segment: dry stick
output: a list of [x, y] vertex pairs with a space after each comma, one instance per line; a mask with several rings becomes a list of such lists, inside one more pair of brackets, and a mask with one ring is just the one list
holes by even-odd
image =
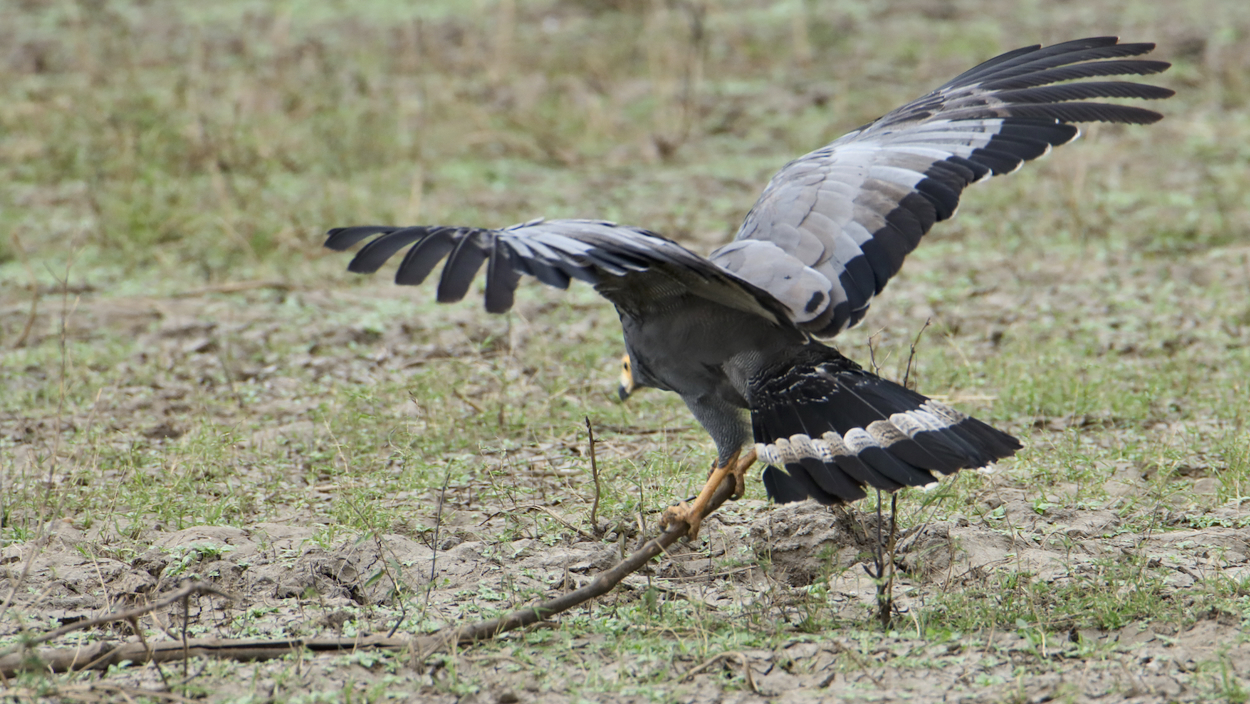
[[[430, 571], [425, 598], [425, 602], [422, 611], [421, 620], [424, 621], [427, 616], [432, 592], [436, 575], [436, 564], [439, 547], [439, 534], [441, 526], [441, 518], [446, 496], [446, 492], [450, 479], [450, 464], [446, 464], [444, 480], [440, 493], [439, 502], [436, 511], [434, 532], [431, 545], [432, 553]], [[390, 632], [391, 636], [398, 627], [398, 622]]]
[[[126, 620], [133, 632], [137, 637], [141, 645], [143, 645], [146, 651], [150, 651], [151, 649], [143, 632], [140, 626], [138, 618], [134, 617]], [[162, 682], [167, 690], [171, 689], [169, 681], [163, 668], [156, 664], [155, 669]]]
[[30, 279], [32, 295], [31, 306], [25, 325], [17, 340], [12, 344], [12, 348], [16, 349], [24, 347], [36, 321], [40, 294], [37, 278], [35, 277], [18, 234], [15, 229], [10, 234], [14, 250], [18, 253]]
[[884, 329], [880, 329], [868, 336], [868, 343], [870, 355], [870, 365], [874, 374], [881, 376], [881, 367], [876, 358], [876, 339]]
[[588, 432], [589, 440], [589, 454], [594, 485], [594, 495], [591, 512], [591, 523], [592, 529], [596, 535], [600, 533], [599, 526], [597, 522], [597, 510], [599, 505], [601, 489], [597, 464], [595, 445], [595, 439], [591, 422], [588, 416], [584, 416]]
[[297, 638], [281, 640], [207, 639], [190, 639], [185, 643], [175, 640], [144, 644], [139, 642], [119, 644], [97, 643], [81, 648], [54, 649], [32, 653], [37, 659], [18, 652], [0, 658], [0, 675], [10, 677], [24, 670], [37, 669], [47, 672], [64, 672], [84, 670], [104, 670], [123, 661], [135, 664], [181, 661], [186, 657], [201, 657], [246, 661], [276, 659], [307, 649], [316, 653], [371, 649], [401, 650], [412, 645], [409, 638], [388, 638], [377, 636], [368, 638], [310, 639]]
[[877, 512], [875, 557], [874, 568], [870, 570], [867, 564], [863, 566], [865, 573], [873, 579], [876, 586], [877, 614], [883, 629], [888, 629], [892, 618], [893, 608], [893, 597], [892, 590], [894, 579], [894, 563], [896, 552], [896, 525], [895, 521], [897, 493], [892, 494], [891, 515], [891, 523], [888, 546], [886, 546], [882, 533], [883, 519], [881, 490], [877, 489]]
[[17, 340], [12, 344], [12, 348], [19, 349], [25, 346], [28, 340], [34, 325], [37, 319], [38, 309], [38, 305], [40, 296], [37, 285], [32, 290], [31, 306], [24, 326]]
[[457, 388], [453, 388], [452, 392], [455, 397], [473, 409], [477, 414], [484, 414], [486, 411], [482, 406], [467, 397]]
[[675, 434], [699, 430], [701, 429], [696, 426], [669, 426], [657, 428], [640, 428], [632, 426], [625, 426], [613, 424], [605, 424], [600, 426], [601, 430], [607, 429], [610, 432], [628, 435], [641, 436], [663, 434]]
[[[894, 607], [892, 590], [895, 576], [894, 563], [897, 545], [896, 540], [896, 521], [897, 493], [891, 494], [891, 520], [888, 548], [884, 544], [882, 533], [883, 517], [881, 491], [877, 489], [877, 516], [876, 575], [864, 568], [876, 582], [878, 619], [883, 629], [888, 630], [892, 620]], [[922, 335], [932, 321], [928, 319], [917, 333], [910, 347], [902, 385], [908, 387], [918, 346]], [[889, 562], [888, 567], [885, 561], [887, 557]]]
[[[898, 493], [892, 493], [891, 498], [891, 520], [889, 532], [889, 540], [885, 556], [888, 561], [888, 574], [884, 586], [884, 600], [879, 591], [879, 616], [884, 630], [888, 630], [893, 618], [894, 604], [892, 591], [896, 575], [895, 571], [897, 527], [896, 522]], [[878, 507], [879, 523], [880, 526], [880, 503]], [[881, 569], [885, 570], [887, 566], [882, 564]]]
[[[609, 592], [627, 576], [635, 572], [687, 534], [689, 527], [684, 521], [674, 520], [663, 534], [649, 541], [623, 561], [596, 576], [589, 585], [547, 601], [522, 608], [501, 617], [414, 639], [381, 637], [325, 639], [247, 640], [223, 639], [197, 639], [156, 643], [128, 643], [117, 646], [102, 642], [86, 648], [57, 649], [35, 653], [37, 661], [15, 648], [0, 652], [0, 676], [8, 677], [33, 666], [51, 672], [106, 668], [124, 661], [133, 663], [164, 662], [197, 656], [248, 661], [279, 658], [304, 649], [317, 653], [369, 649], [397, 650], [412, 649], [420, 658], [458, 644], [468, 644], [496, 637], [505, 632], [531, 625]], [[157, 602], [142, 608], [68, 625], [30, 641], [25, 645], [37, 645], [69, 632], [147, 613], [197, 593], [208, 593], [229, 596], [203, 583], [194, 583]], [[705, 518], [719, 508], [737, 488], [731, 473], [714, 493], [701, 518]]]
[[910, 347], [909, 355], [907, 360], [904, 377], [902, 385], [907, 388], [909, 383], [913, 365], [916, 355], [921, 336], [930, 325], [931, 319], [930, 317], [917, 333]]
[[238, 391], [235, 385], [232, 372], [221, 352], [222, 345], [214, 345], [215, 349], [214, 354], [218, 361], [230, 392], [240, 409], [245, 409], [247, 405]]
[[488, 515], [478, 526], [482, 526], [497, 516], [522, 512], [539, 511], [546, 513], [555, 520], [585, 539], [594, 542], [599, 540], [594, 536], [589, 534], [573, 525], [567, 520], [550, 508], [536, 504], [527, 504], [497, 511]]
[[184, 679], [188, 677], [189, 669], [189, 650], [187, 633], [189, 625], [189, 596], [184, 596], [181, 600], [182, 612], [183, 620], [181, 632], [183, 675]]
[[[436, 633], [416, 639], [414, 646], [418, 653], [424, 655], [455, 644], [467, 644], [496, 637], [505, 632], [530, 625], [584, 603], [609, 592], [627, 576], [635, 572], [687, 534], [689, 527], [684, 521], [674, 520], [663, 534], [649, 541], [624, 560], [608, 570], [600, 573], [587, 586], [550, 600], [514, 611], [502, 617], [465, 626], [448, 633]], [[736, 489], [734, 478], [731, 473], [715, 492], [701, 518], [708, 516], [723, 504]]]
[[7, 688], [3, 690], [4, 696], [17, 701], [30, 701], [58, 697], [68, 700], [93, 701], [104, 701], [96, 697], [88, 696], [97, 692], [105, 692], [126, 697], [138, 697], [192, 704], [197, 704], [199, 700], [189, 699], [169, 692], [122, 686], [99, 682], [80, 685], [72, 685], [48, 689], [38, 688]]
[[745, 681], [752, 692], [758, 694], [759, 690], [754, 680], [748, 656], [742, 652], [735, 651], [721, 653], [688, 671], [682, 677], [680, 681], [684, 683], [692, 680], [695, 676], [722, 661], [731, 658], [737, 658], [742, 663]]
[[194, 582], [151, 604], [120, 612], [115, 612], [96, 618], [73, 622], [42, 635], [30, 639], [19, 645], [0, 651], [0, 662], [4, 661], [13, 654], [25, 647], [35, 646], [49, 641], [71, 632], [82, 630], [122, 620], [132, 620], [194, 595], [209, 594], [216, 595], [231, 600], [236, 600], [233, 596], [202, 582]]

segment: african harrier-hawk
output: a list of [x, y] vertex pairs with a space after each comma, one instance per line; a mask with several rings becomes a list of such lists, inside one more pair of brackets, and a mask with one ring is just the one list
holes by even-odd
[[719, 452], [707, 485], [693, 503], [669, 509], [665, 521], [686, 520], [694, 537], [706, 503], [727, 474], [734, 474], [740, 497], [746, 470], [757, 458], [767, 464], [762, 477], [769, 496], [780, 503], [811, 497], [825, 504], [862, 498], [867, 486], [888, 491], [935, 482], [935, 475], [979, 467], [1013, 454], [1021, 445], [1012, 437], [951, 408], [866, 371], [816, 338], [830, 338], [861, 321], [872, 301], [935, 222], [954, 216], [962, 190], [971, 183], [1011, 171], [1078, 137], [1079, 122], [1154, 123], [1162, 115], [1139, 107], [1089, 101], [1101, 98], [1162, 99], [1174, 94], [1166, 88], [1120, 81], [1070, 81], [1095, 77], [1156, 74], [1170, 67], [1166, 62], [1129, 58], [1149, 53], [1155, 45], [1100, 37], [1014, 50], [981, 64], [934, 91], [786, 165], [771, 180], [732, 241], [705, 258], [660, 235], [643, 229], [595, 220], [537, 220], [501, 229], [437, 226], [363, 226], [330, 230], [326, 246], [339, 251], [372, 237], [349, 264], [352, 272], [370, 273], [410, 244], [394, 278], [399, 285], [418, 285], [446, 257], [436, 293], [439, 302], [461, 301], [484, 261], [486, 265], [485, 308], [495, 314], [509, 310], [521, 274], [564, 289], [573, 278], [587, 281], [618, 308], [627, 354], [621, 397], [640, 386], [677, 392], [716, 443]]

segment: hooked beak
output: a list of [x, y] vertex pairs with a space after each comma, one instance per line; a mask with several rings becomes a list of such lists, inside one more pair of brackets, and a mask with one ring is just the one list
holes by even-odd
[[623, 402], [627, 400], [635, 391], [638, 387], [635, 382], [632, 373], [631, 361], [628, 354], [622, 357], [622, 362], [620, 378], [617, 392], [619, 399]]

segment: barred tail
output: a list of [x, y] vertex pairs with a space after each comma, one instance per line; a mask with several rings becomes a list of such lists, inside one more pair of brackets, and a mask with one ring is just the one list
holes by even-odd
[[961, 469], [977, 468], [1013, 454], [1022, 446], [1015, 438], [965, 414], [866, 371], [830, 347], [811, 342], [783, 370], [771, 369], [754, 377], [750, 390], [751, 415], [758, 458], [769, 465], [762, 476], [769, 497], [781, 504], [811, 497], [826, 505], [864, 498], [866, 486], [891, 492], [905, 486], [922, 486], [937, 481], [934, 473], [951, 474]]

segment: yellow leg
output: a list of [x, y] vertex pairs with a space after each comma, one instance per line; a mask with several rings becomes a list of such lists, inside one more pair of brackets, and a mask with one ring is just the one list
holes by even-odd
[[745, 475], [747, 470], [754, 465], [757, 459], [757, 455], [755, 450], [751, 449], [747, 454], [736, 462], [731, 470], [735, 480], [735, 491], [731, 498], [733, 500], [741, 499], [745, 493]]
[[744, 457], [739, 459], [736, 453], [722, 466], [715, 466], [703, 488], [692, 504], [681, 502], [678, 506], [667, 509], [660, 519], [661, 528], [666, 528], [675, 521], [683, 521], [690, 527], [686, 537], [692, 540], [696, 538], [708, 504], [712, 496], [727, 476], [732, 474], [735, 480], [735, 490], [732, 498], [736, 500], [745, 493], [745, 473], [756, 461], [756, 452], [752, 450]]

